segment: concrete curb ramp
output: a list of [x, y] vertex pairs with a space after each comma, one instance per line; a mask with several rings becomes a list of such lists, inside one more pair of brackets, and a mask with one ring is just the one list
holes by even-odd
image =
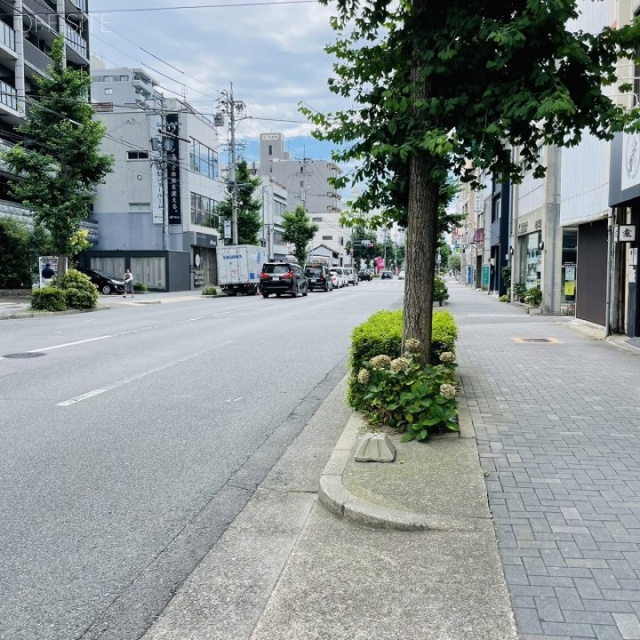
[[[343, 476], [352, 456], [359, 434], [365, 430], [365, 422], [360, 414], [353, 413], [320, 478], [319, 500], [328, 510], [338, 516], [357, 523], [376, 528], [411, 531], [430, 530], [449, 531], [476, 530], [479, 516], [453, 517], [442, 514], [430, 515], [386, 506], [369, 501], [355, 495], [346, 487]], [[460, 410], [461, 437], [473, 437], [473, 431], [468, 413]], [[485, 523], [487, 518], [480, 517]], [[354, 463], [359, 465], [368, 463]]]

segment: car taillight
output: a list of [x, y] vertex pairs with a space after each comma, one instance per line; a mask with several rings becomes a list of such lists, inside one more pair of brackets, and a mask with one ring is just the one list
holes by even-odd
[[294, 273], [292, 270], [285, 275], [286, 279], [287, 278], [293, 279], [294, 277]]
[[260, 277], [261, 280], [267, 280], [269, 278], [269, 274], [262, 272], [261, 272], [259, 277]]

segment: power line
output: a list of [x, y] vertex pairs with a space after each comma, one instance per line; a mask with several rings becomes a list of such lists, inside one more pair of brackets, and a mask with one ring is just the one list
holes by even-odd
[[214, 4], [192, 5], [182, 5], [170, 7], [153, 7], [141, 8], [107, 9], [100, 11], [89, 11], [88, 14], [120, 13], [143, 12], [151, 12], [181, 10], [206, 9], [246, 7], [288, 5], [297, 4], [317, 4], [317, 0], [283, 0], [285, 1], [272, 2], [268, 1], [264, 2], [252, 2], [234, 3]]

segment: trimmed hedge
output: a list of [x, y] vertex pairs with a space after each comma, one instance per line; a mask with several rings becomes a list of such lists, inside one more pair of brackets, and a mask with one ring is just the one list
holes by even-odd
[[[357, 409], [361, 405], [363, 389], [357, 380], [358, 372], [372, 357], [383, 354], [393, 359], [400, 357], [401, 352], [403, 325], [403, 310], [391, 311], [384, 310], [376, 313], [362, 324], [354, 328], [351, 337], [350, 374], [348, 394], [348, 403]], [[432, 337], [431, 362], [439, 363], [440, 354], [447, 351], [455, 353], [455, 342], [458, 336], [458, 332], [452, 314], [445, 310], [434, 310], [432, 324]]]
[[32, 292], [31, 303], [31, 308], [40, 311], [63, 311], [67, 308], [66, 304], [65, 293], [64, 291], [55, 287], [48, 287], [41, 289], [37, 289]]
[[97, 307], [99, 295], [97, 287], [93, 284], [88, 276], [74, 269], [70, 269], [64, 276], [56, 279], [56, 286], [65, 291], [66, 304], [68, 308], [83, 309], [92, 309]]

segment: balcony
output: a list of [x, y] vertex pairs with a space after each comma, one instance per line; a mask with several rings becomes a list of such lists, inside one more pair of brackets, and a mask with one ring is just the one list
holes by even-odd
[[17, 92], [15, 88], [4, 81], [0, 80], [0, 104], [4, 105], [12, 109], [17, 112], [18, 109]]
[[15, 32], [9, 25], [2, 21], [0, 21], [0, 44], [3, 47], [0, 47], [0, 51], [9, 50], [13, 53], [9, 54], [13, 60], [17, 58], [15, 40]]
[[78, 27], [74, 25], [70, 25], [69, 23], [65, 23], [65, 39], [71, 50], [75, 52], [81, 56], [81, 59], [76, 61], [80, 64], [85, 64], [88, 59], [88, 45], [87, 41], [78, 31]]
[[52, 60], [47, 54], [43, 52], [30, 42], [25, 39], [23, 44], [24, 50], [24, 60], [42, 75], [46, 74], [48, 67], [53, 64]]
[[[37, 31], [38, 37], [43, 38], [47, 32], [51, 32], [49, 38], [53, 39], [57, 34], [59, 26], [59, 16], [54, 8], [50, 8], [50, 12], [45, 11], [48, 6], [37, 0], [23, 0], [23, 8], [27, 10], [23, 17], [26, 19], [25, 26], [25, 31]], [[45, 24], [49, 29], [44, 28]], [[32, 13], [34, 17], [30, 19]]]
[[76, 9], [84, 13], [88, 13], [88, 0], [67, 0], [67, 7], [66, 14], [73, 13]]

